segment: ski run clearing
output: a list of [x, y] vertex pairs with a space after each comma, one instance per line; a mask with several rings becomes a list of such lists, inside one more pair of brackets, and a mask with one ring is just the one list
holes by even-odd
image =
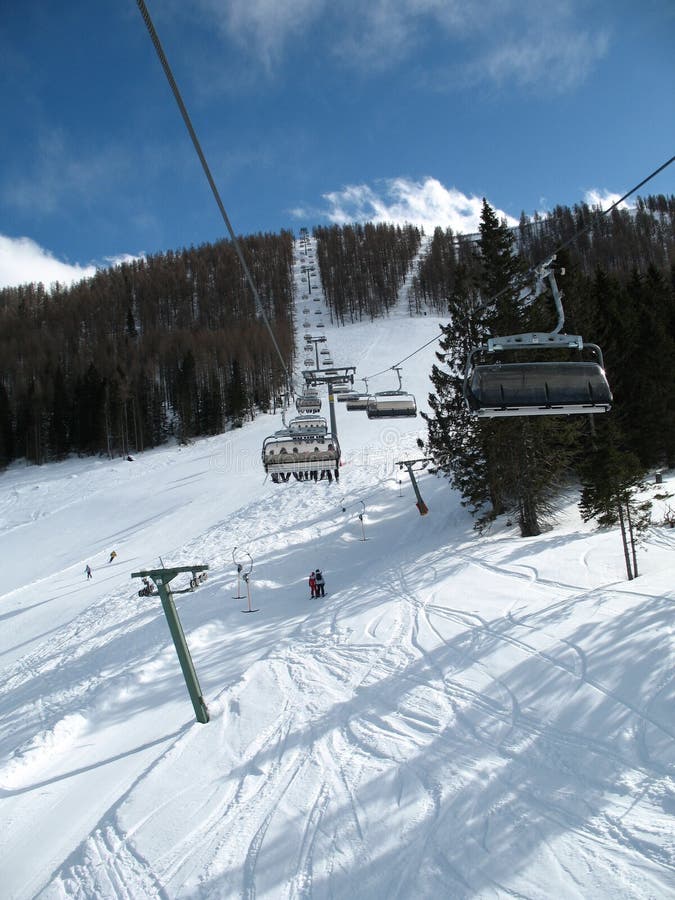
[[[39, 468], [14, 465], [0, 476], [0, 557], [2, 561], [0, 723], [0, 893], [3, 898], [333, 898], [675, 898], [675, 530], [654, 525], [639, 552], [640, 578], [627, 582], [619, 534], [581, 523], [575, 489], [561, 498], [552, 530], [525, 541], [505, 518], [481, 537], [445, 479], [421, 471], [417, 478], [430, 514], [420, 517], [408, 474], [395, 463], [422, 455], [415, 440], [426, 433], [421, 418], [377, 421], [335, 404], [343, 461], [339, 482], [273, 484], [261, 468], [260, 451], [265, 436], [282, 427], [280, 416], [264, 415], [224, 435], [140, 454], [133, 460], [73, 459]], [[357, 378], [386, 369], [434, 337], [442, 320], [431, 315], [409, 318], [403, 291], [399, 312], [384, 320], [337, 328], [323, 315], [335, 366], [357, 365]], [[209, 577], [194, 593], [176, 594], [176, 603], [211, 719], [197, 724], [159, 599], [140, 596], [132, 572], [161, 565], [209, 564]], [[403, 364], [404, 386], [426, 410], [435, 342]], [[659, 522], [675, 489], [675, 475], [645, 490]], [[251, 557], [252, 616], [233, 559]], [[311, 601], [306, 580], [316, 566], [326, 575], [326, 598]], [[371, 392], [398, 387], [392, 371], [370, 382]], [[298, 311], [304, 305], [298, 248]]]

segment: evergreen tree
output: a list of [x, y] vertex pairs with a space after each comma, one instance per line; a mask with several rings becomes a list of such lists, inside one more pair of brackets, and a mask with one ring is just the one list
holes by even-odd
[[513, 251], [513, 235], [504, 223], [499, 222], [493, 210], [484, 201], [481, 219], [477, 279], [478, 295], [463, 269], [458, 268], [457, 289], [450, 302], [452, 321], [445, 329], [439, 359], [445, 362], [449, 371], [434, 367], [431, 379], [437, 392], [429, 397], [433, 416], [428, 417], [429, 449], [436, 464], [450, 479], [472, 511], [479, 513], [478, 527], [503, 511], [514, 511], [524, 537], [538, 534], [550, 510], [550, 500], [568, 469], [577, 429], [574, 424], [547, 417], [518, 417], [492, 420], [470, 417], [463, 402], [463, 369], [470, 349], [480, 344], [488, 334], [505, 335], [532, 330], [532, 315], [540, 315], [539, 304], [529, 305], [523, 301], [523, 288], [526, 282], [525, 264]]

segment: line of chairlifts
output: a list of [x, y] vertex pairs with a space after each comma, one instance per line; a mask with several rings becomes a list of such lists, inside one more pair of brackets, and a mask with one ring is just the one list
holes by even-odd
[[[602, 413], [611, 410], [612, 395], [605, 373], [601, 349], [597, 345], [584, 342], [582, 336], [563, 333], [564, 315], [561, 296], [556, 283], [553, 256], [536, 270], [535, 300], [549, 286], [558, 316], [557, 326], [551, 331], [492, 337], [469, 352], [464, 375], [464, 401], [471, 414], [481, 418]], [[339, 477], [340, 449], [336, 436], [329, 434], [325, 419], [317, 415], [322, 405], [315, 389], [307, 388], [295, 404], [299, 413], [307, 413], [291, 421], [289, 427], [267, 438], [263, 446], [263, 465], [274, 481], [288, 481], [292, 475], [299, 480]], [[337, 400], [347, 403], [347, 410], [365, 410], [369, 418], [389, 418], [401, 416], [417, 416], [415, 397], [403, 391], [399, 367], [393, 367], [399, 377], [399, 389], [372, 394], [344, 391]], [[577, 359], [523, 361], [512, 357], [513, 352], [534, 351], [578, 352]], [[494, 354], [506, 353], [506, 360], [493, 363]], [[580, 358], [583, 351], [590, 351], [594, 360]]]

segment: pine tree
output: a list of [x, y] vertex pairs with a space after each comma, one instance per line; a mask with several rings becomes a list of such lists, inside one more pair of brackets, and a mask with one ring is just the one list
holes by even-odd
[[[428, 417], [428, 446], [434, 461], [462, 494], [463, 502], [479, 515], [477, 522], [478, 527], [504, 511], [513, 511], [517, 517], [522, 536], [538, 535], [550, 511], [550, 500], [568, 469], [577, 432], [576, 424], [547, 417], [518, 417], [502, 419], [476, 419], [468, 414], [463, 401], [463, 369], [470, 349], [482, 343], [487, 335], [507, 335], [532, 330], [532, 318], [540, 314], [539, 303], [530, 307], [522, 301], [526, 280], [525, 263], [513, 253], [513, 235], [504, 223], [499, 222], [493, 210], [484, 202], [480, 227], [479, 266], [474, 287], [465, 269], [458, 268], [455, 293], [450, 302], [451, 324], [445, 328], [439, 360], [446, 362], [449, 372], [434, 366], [431, 378], [437, 392], [429, 397], [433, 416]], [[478, 309], [478, 295], [483, 309]]]

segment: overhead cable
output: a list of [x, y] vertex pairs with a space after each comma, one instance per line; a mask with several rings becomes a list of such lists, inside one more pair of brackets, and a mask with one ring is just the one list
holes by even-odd
[[242, 267], [247, 282], [252, 292], [256, 308], [262, 319], [268, 331], [286, 377], [287, 383], [291, 381], [286, 364], [264, 309], [260, 296], [245, 258], [239, 241], [234, 231], [188, 113], [144, 0], [136, 1], [158, 56], [207, 179]]

